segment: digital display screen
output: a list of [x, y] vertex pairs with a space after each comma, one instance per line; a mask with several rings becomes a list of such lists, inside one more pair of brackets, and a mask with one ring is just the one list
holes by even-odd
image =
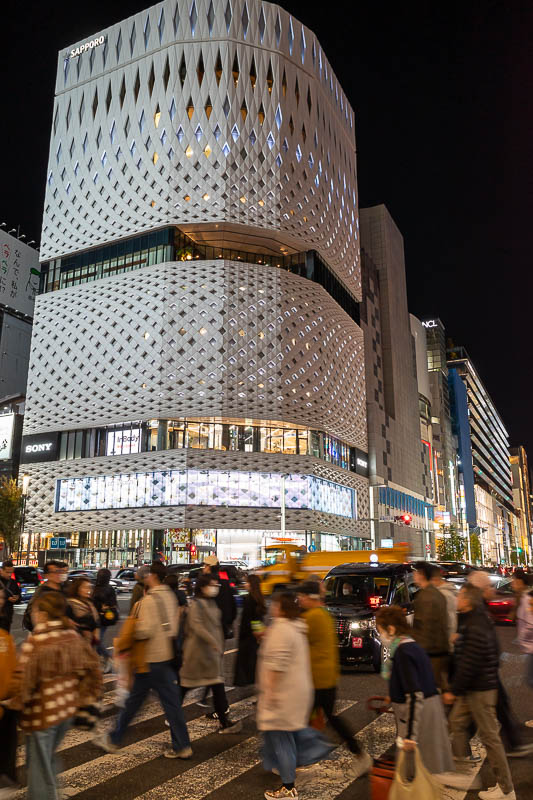
[[[184, 469], [174, 470], [86, 477], [65, 478], [57, 480], [56, 512], [171, 506], [200, 505], [275, 508], [281, 508], [282, 475], [275, 473], [261, 473], [238, 471]], [[285, 505], [287, 509], [307, 509], [349, 518], [356, 518], [356, 491], [349, 487], [309, 475], [290, 474], [285, 476]]]

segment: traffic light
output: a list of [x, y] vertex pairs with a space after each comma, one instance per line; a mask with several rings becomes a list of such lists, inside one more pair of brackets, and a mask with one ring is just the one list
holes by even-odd
[[412, 515], [409, 513], [405, 513], [403, 514], [395, 517], [395, 520], [400, 523], [406, 525], [410, 525], [412, 521]]

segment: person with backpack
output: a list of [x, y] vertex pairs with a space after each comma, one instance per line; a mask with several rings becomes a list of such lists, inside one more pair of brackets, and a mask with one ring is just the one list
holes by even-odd
[[168, 758], [190, 759], [192, 755], [189, 736], [183, 714], [180, 688], [177, 681], [174, 658], [174, 644], [178, 632], [179, 616], [177, 602], [171, 589], [163, 584], [166, 572], [165, 566], [159, 562], [153, 562], [145, 580], [148, 592], [139, 603], [133, 633], [135, 639], [144, 643], [143, 657], [145, 666], [135, 674], [131, 691], [112, 731], [96, 738], [94, 743], [108, 753], [116, 753], [131, 722], [152, 690], [158, 695], [171, 731], [172, 747], [163, 754]]

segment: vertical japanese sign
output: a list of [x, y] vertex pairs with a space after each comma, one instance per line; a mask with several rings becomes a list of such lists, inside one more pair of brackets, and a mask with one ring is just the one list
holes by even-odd
[[0, 231], [0, 303], [6, 306], [29, 316], [33, 316], [34, 302], [39, 286], [39, 279], [40, 273], [38, 252], [3, 231]]

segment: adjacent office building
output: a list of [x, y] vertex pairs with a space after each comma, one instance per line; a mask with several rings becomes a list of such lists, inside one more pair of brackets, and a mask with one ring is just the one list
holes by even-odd
[[187, 6], [167, 0], [59, 52], [41, 247], [42, 283], [36, 309], [24, 434], [26, 468], [30, 479], [25, 530], [47, 541], [52, 533], [65, 537], [70, 561], [131, 561], [153, 551], [181, 560], [217, 549], [220, 555], [257, 563], [264, 545], [286, 539], [318, 549], [365, 547], [369, 534], [367, 435], [363, 332], [358, 320], [361, 289], [354, 114], [315, 34], [278, 6], [258, 0], [195, 0]]
[[[407, 300], [403, 238], [385, 206], [378, 206], [360, 210], [363, 281], [362, 326], [365, 333], [365, 363], [367, 390], [368, 444], [372, 538], [378, 545], [408, 542], [413, 554], [420, 556], [434, 550], [433, 520], [434, 514], [431, 479], [427, 449], [421, 438], [415, 344], [411, 331]], [[400, 519], [406, 513], [413, 517], [410, 525], [403, 524]]]
[[0, 476], [16, 477], [19, 465], [23, 415], [29, 362], [35, 296], [39, 287], [39, 254], [37, 250], [0, 228]]
[[519, 551], [518, 555], [523, 557], [516, 560], [520, 562], [531, 563], [533, 554], [533, 523], [531, 511], [531, 487], [530, 474], [526, 449], [522, 446], [510, 449], [510, 459], [513, 482], [513, 502], [518, 516], [519, 540], [518, 545]]
[[[484, 559], [497, 563], [504, 561], [510, 564], [512, 551], [516, 551], [513, 492], [508, 435], [502, 420], [472, 361], [463, 347], [453, 347], [448, 352], [448, 365], [451, 391], [454, 396], [452, 406], [456, 413], [454, 420], [460, 442], [468, 436], [470, 440], [472, 473], [474, 481], [474, 502], [469, 491], [465, 493], [466, 515], [470, 525], [475, 518], [474, 529], [480, 536]], [[461, 413], [461, 408], [464, 404], [464, 394], [458, 388], [460, 381], [465, 388], [468, 414]], [[466, 457], [462, 451], [461, 462]]]

